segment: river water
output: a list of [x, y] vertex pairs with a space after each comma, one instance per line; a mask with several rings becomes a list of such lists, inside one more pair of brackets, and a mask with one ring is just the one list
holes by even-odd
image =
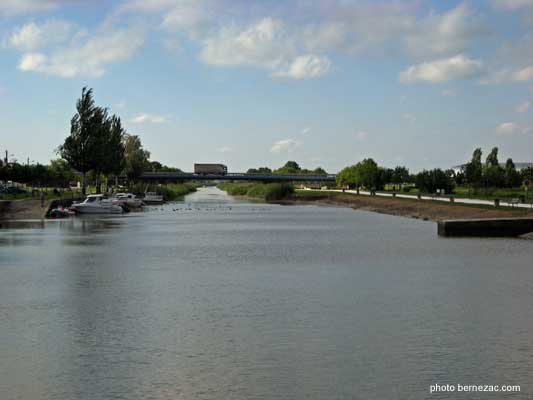
[[[236, 200], [212, 187], [190, 195], [183, 201], [124, 216], [10, 224], [0, 229], [0, 399], [321, 399], [530, 398], [533, 387], [533, 242], [521, 239], [438, 239], [434, 223], [341, 208], [267, 205]], [[428, 393], [432, 384], [462, 384], [521, 385], [521, 392], [512, 395], [472, 393]]]

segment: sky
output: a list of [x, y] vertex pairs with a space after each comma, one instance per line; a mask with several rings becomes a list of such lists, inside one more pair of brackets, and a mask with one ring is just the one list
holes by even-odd
[[289, 1], [255, 0], [0, 0], [0, 150], [21, 161], [45, 163], [58, 156], [55, 151], [69, 133], [76, 102], [84, 85], [94, 89], [96, 103], [120, 116], [128, 133], [140, 136], [152, 159], [190, 172], [194, 162], [222, 162], [234, 173], [261, 166], [278, 167], [292, 159], [305, 168], [322, 167], [332, 173], [370, 156], [386, 168], [404, 164], [414, 172], [426, 168], [447, 168], [467, 161], [476, 147], [481, 147], [486, 155], [494, 145], [499, 147], [501, 162], [510, 156], [517, 162], [533, 161], [533, 0], [454, 1], [450, 0], [293, 0]]

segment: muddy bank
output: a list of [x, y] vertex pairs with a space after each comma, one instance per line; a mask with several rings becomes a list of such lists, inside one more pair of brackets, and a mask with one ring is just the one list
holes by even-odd
[[434, 221], [436, 222], [444, 220], [453, 219], [494, 218], [519, 217], [533, 216], [533, 212], [526, 209], [496, 208], [488, 206], [479, 206], [447, 203], [425, 200], [415, 200], [400, 198], [391, 198], [343, 193], [322, 193], [318, 192], [308, 193], [299, 192], [282, 201], [276, 201], [277, 204], [289, 205], [294, 204], [311, 204], [331, 206], [347, 207], [386, 214]]
[[8, 200], [0, 201], [0, 220], [30, 219], [40, 219], [45, 218], [48, 211], [52, 203], [52, 200], [47, 200], [42, 207], [41, 200], [25, 199], [23, 200]]

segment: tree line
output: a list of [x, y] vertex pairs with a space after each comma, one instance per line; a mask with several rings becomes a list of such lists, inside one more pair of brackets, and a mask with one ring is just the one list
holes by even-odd
[[482, 150], [479, 148], [474, 151], [471, 160], [457, 171], [453, 169], [442, 170], [438, 168], [429, 170], [424, 170], [416, 174], [410, 174], [408, 169], [401, 165], [393, 169], [381, 167], [371, 158], [365, 159], [357, 164], [346, 167], [339, 172], [336, 179], [338, 187], [358, 188], [362, 187], [372, 190], [381, 190], [388, 184], [398, 185], [398, 189], [403, 184], [416, 186], [422, 192], [434, 193], [439, 189], [451, 194], [456, 186], [467, 186], [477, 193], [482, 187], [486, 190], [501, 188], [519, 188], [533, 177], [533, 168], [529, 167], [518, 171], [512, 159], [508, 158], [504, 164], [499, 164], [498, 153], [498, 148], [494, 147], [483, 162], [482, 157]]
[[318, 167], [313, 170], [305, 169], [300, 167], [298, 163], [294, 161], [289, 161], [284, 165], [277, 169], [272, 170], [267, 167], [252, 168], [248, 169], [247, 174], [267, 174], [290, 175], [327, 175], [327, 173], [322, 167]]
[[49, 165], [10, 163], [0, 168], [0, 180], [17, 182], [41, 186], [67, 187], [69, 183], [81, 179], [83, 195], [86, 193], [87, 182], [88, 178], [95, 184], [97, 193], [101, 193], [103, 181], [108, 191], [109, 178], [124, 177], [131, 183], [135, 182], [144, 171], [161, 172], [179, 172], [179, 169], [166, 166], [157, 161], [150, 161], [150, 152], [144, 148], [139, 136], [128, 134], [122, 125], [120, 117], [116, 115], [109, 115], [107, 108], [96, 106], [92, 89], [83, 88], [81, 96], [76, 103], [76, 112], [70, 122], [70, 133], [56, 151], [61, 158], [51, 161]]

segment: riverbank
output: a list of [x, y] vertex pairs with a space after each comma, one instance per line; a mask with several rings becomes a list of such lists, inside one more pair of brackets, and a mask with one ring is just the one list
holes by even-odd
[[282, 200], [274, 202], [282, 205], [311, 204], [330, 206], [346, 207], [391, 215], [435, 221], [436, 222], [451, 219], [498, 218], [533, 216], [533, 210], [505, 208], [495, 208], [491, 206], [471, 205], [452, 203], [446, 203], [428, 200], [415, 200], [400, 198], [390, 198], [374, 196], [360, 195], [348, 193], [336, 193], [316, 191], [299, 191]]
[[35, 219], [41, 219], [45, 218], [48, 211], [53, 201], [54, 200], [46, 200], [43, 205], [40, 200], [24, 199], [18, 200], [4, 200], [0, 201], [0, 221], [4, 220]]
[[[35, 199], [0, 200], [0, 221], [5, 220], [19, 220], [42, 219], [46, 218], [49, 210], [59, 205], [68, 206], [75, 200], [81, 201], [83, 198], [54, 198], [45, 200], [44, 205], [41, 205], [41, 199]], [[155, 191], [159, 194], [163, 195], [165, 201], [173, 201], [182, 199], [186, 195], [196, 191], [198, 185], [193, 183], [185, 183], [183, 184], [170, 184], [156, 188]]]

